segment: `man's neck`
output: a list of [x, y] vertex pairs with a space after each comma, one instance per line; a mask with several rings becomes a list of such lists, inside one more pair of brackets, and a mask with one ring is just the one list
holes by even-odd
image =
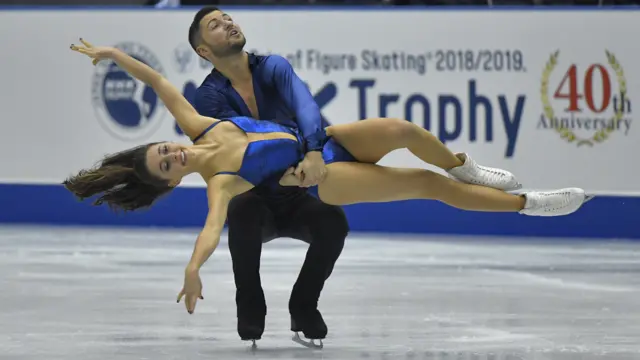
[[226, 57], [217, 59], [213, 64], [220, 73], [230, 80], [232, 84], [239, 83], [243, 83], [251, 79], [251, 74], [248, 62], [248, 54], [243, 51], [236, 55]]

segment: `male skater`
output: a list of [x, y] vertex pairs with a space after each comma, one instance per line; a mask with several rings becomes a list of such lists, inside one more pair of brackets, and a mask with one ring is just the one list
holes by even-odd
[[[325, 282], [329, 277], [342, 250], [349, 230], [346, 218], [341, 208], [323, 203], [301, 187], [280, 187], [275, 178], [272, 184], [259, 187], [235, 198], [229, 206], [228, 217], [229, 246], [231, 254], [236, 287], [237, 329], [242, 340], [259, 340], [263, 333], [267, 310], [259, 273], [262, 244], [278, 237], [290, 237], [310, 243], [304, 263], [292, 291], [289, 303], [292, 332], [302, 332], [307, 339], [325, 339], [328, 329], [318, 309], [318, 301]], [[259, 56], [243, 51], [246, 40], [240, 28], [229, 15], [215, 7], [204, 7], [195, 16], [189, 30], [189, 42], [198, 55], [212, 63], [215, 67], [197, 90], [194, 106], [200, 114], [217, 118], [243, 116], [280, 122], [285, 125], [299, 128], [305, 139], [306, 155], [296, 170], [296, 174], [303, 179], [303, 187], [313, 186], [322, 180], [326, 171], [321, 152], [325, 139], [323, 120], [319, 109], [307, 87], [298, 77], [286, 59], [277, 55]]]

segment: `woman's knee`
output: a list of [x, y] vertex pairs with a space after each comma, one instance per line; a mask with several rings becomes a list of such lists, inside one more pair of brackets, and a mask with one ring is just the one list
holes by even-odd
[[384, 128], [385, 136], [389, 139], [393, 139], [393, 141], [398, 142], [400, 147], [406, 147], [407, 142], [410, 142], [419, 137], [419, 131], [425, 131], [417, 125], [410, 121], [402, 119], [394, 118], [390, 118], [385, 120], [386, 123]]

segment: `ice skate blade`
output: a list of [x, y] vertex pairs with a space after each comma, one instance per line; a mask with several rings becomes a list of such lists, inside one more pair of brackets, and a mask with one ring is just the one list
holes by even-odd
[[321, 339], [319, 339], [320, 344], [315, 344], [314, 340], [309, 341], [305, 341], [300, 337], [298, 333], [295, 333], [292, 338], [293, 341], [308, 348], [315, 349], [322, 349], [323, 347], [323, 343]]
[[251, 341], [251, 345], [249, 349], [250, 351], [255, 352], [257, 350], [257, 346], [256, 341], [255, 339], [251, 340], [244, 340], [247, 341]]
[[582, 202], [585, 203], [591, 200], [596, 196], [594, 195], [589, 195], [585, 194], [585, 200]]

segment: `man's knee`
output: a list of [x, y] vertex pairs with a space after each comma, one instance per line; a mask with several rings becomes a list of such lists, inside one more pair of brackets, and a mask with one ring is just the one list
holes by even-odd
[[230, 246], [231, 243], [252, 241], [263, 242], [274, 236], [276, 231], [273, 214], [272, 213], [262, 198], [252, 193], [246, 193], [234, 198], [229, 205], [227, 215]]
[[247, 226], [247, 223], [260, 224], [266, 221], [270, 217], [270, 212], [264, 200], [258, 196], [251, 193], [245, 193], [233, 198], [229, 204], [227, 214], [229, 226]]
[[[334, 266], [341, 254], [344, 247], [345, 241], [350, 229], [344, 212], [341, 207], [324, 204], [321, 210], [316, 208], [316, 216], [317, 220], [309, 227], [311, 244], [299, 279], [305, 279], [316, 285], [321, 284], [321, 278], [325, 280], [331, 275]], [[315, 274], [322, 277], [320, 278], [309, 274]]]
[[338, 206], [332, 206], [327, 210], [326, 217], [327, 225], [336, 236], [340, 236], [344, 239], [349, 233], [350, 229], [346, 216], [342, 208]]
[[322, 208], [317, 210], [316, 214], [316, 218], [312, 226], [312, 242], [317, 240], [327, 244], [334, 244], [340, 247], [341, 249], [350, 230], [350, 228], [346, 216], [342, 208], [338, 206], [323, 204]]

